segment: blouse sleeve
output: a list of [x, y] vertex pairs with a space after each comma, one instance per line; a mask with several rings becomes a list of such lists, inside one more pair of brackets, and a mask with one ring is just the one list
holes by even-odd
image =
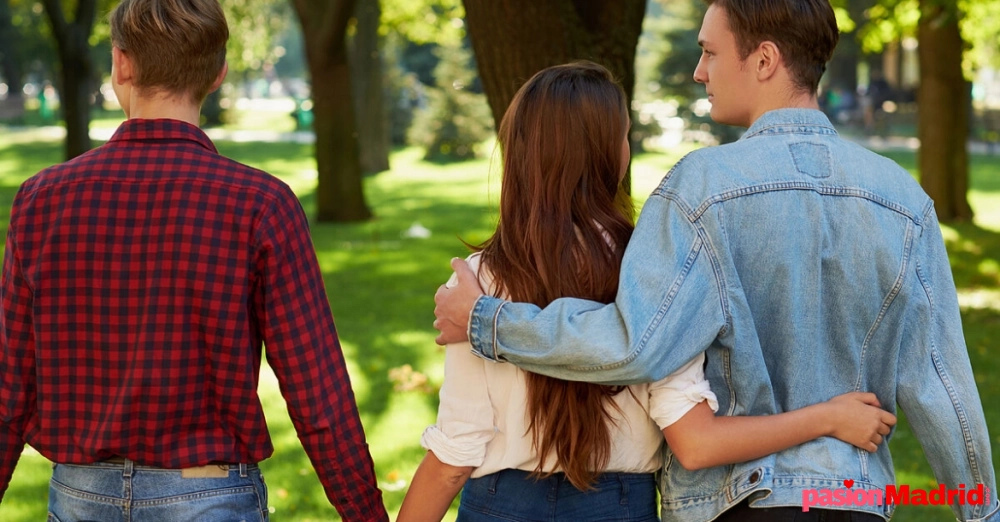
[[651, 384], [649, 388], [650, 400], [650, 417], [656, 422], [660, 429], [666, 428], [681, 418], [698, 404], [706, 400], [713, 411], [718, 411], [718, 404], [717, 399], [704, 375], [704, 369], [705, 357], [704, 353], [700, 353], [675, 372], [662, 379]]
[[[421, 445], [434, 453], [436, 457], [444, 463], [454, 466], [466, 466], [477, 467], [483, 464], [487, 445], [495, 435], [495, 425], [492, 406], [487, 387], [485, 369], [486, 361], [473, 355], [468, 342], [448, 345], [446, 348], [444, 380], [439, 394], [440, 402], [436, 424], [427, 428], [422, 436]], [[473, 270], [478, 269], [478, 256], [474, 255], [469, 261]], [[456, 284], [454, 276], [447, 284], [451, 286]]]

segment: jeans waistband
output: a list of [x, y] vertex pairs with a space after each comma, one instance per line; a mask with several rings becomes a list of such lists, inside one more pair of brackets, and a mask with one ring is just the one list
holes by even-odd
[[[595, 479], [593, 485], [598, 486], [605, 484], [609, 484], [625, 482], [655, 482], [655, 473], [651, 472], [628, 472], [606, 471], [599, 474]], [[533, 472], [517, 469], [505, 469], [481, 478], [493, 476], [504, 476], [537, 482], [543, 482], [547, 481], [559, 483], [566, 482], [568, 485], [569, 481], [563, 472], [556, 472], [544, 477], [534, 475]]]
[[[101, 463], [105, 463], [119, 465], [123, 465], [130, 461], [130, 459], [116, 456], [98, 462]], [[234, 463], [218, 461], [213, 461], [206, 464], [212, 466], [217, 466], [226, 465], [234, 467], [244, 464], [250, 467], [255, 467], [257, 463]], [[172, 469], [170, 468], [161, 468], [163, 467], [145, 465], [131, 460], [134, 468], [166, 469]]]
[[[93, 463], [79, 464], [63, 464], [68, 466], [87, 467], [109, 469], [122, 469], [125, 475], [131, 475], [133, 470], [178, 472], [185, 476], [204, 478], [227, 474], [231, 470], [238, 470], [241, 476], [247, 476], [247, 470], [256, 470], [259, 466], [255, 463], [233, 463], [213, 462], [207, 465], [184, 468], [166, 468], [141, 464], [123, 457], [114, 457]], [[53, 463], [53, 467], [58, 464]]]

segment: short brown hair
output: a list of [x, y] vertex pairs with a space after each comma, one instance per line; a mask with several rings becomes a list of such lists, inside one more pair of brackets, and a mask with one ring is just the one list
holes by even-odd
[[828, 0], [706, 0], [707, 4], [717, 6], [726, 12], [730, 30], [734, 33], [741, 58], [746, 59], [763, 41], [772, 41], [777, 45], [790, 72], [794, 83], [801, 90], [815, 93], [839, 39], [839, 33], [834, 12]]
[[225, 62], [226, 44], [229, 32], [225, 16], [217, 0], [123, 0], [109, 15], [112, 44], [128, 55], [135, 67], [134, 85], [140, 89], [161, 89], [174, 94], [186, 94], [199, 103], [204, 100]]

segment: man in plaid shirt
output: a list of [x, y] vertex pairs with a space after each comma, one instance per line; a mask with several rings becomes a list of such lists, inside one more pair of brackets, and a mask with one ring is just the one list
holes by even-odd
[[267, 493], [257, 464], [273, 452], [257, 390], [263, 344], [279, 383], [293, 423], [330, 500], [346, 521], [381, 521], [387, 519], [305, 217], [296, 196], [277, 178], [222, 157], [198, 126], [201, 101], [224, 79], [227, 22], [216, 0], [123, 0], [111, 14], [114, 89], [128, 119], [107, 144], [71, 161], [46, 169], [24, 183], [13, 204], [3, 263], [0, 330], [0, 499], [26, 442], [55, 463], [49, 494], [49, 511], [59, 520], [199, 521], [268, 519]]

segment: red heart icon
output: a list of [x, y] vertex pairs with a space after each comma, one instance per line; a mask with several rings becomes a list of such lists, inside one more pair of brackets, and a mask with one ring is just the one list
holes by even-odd
[[852, 488], [854, 484], [854, 480], [852, 479], [845, 479], [843, 482], [844, 486], [847, 488]]

